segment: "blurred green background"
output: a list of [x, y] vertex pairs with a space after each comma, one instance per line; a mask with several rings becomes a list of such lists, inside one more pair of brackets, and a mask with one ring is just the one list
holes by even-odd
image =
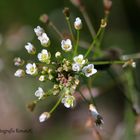
[[[29, 59], [29, 55], [25, 52], [24, 46], [27, 42], [32, 41], [38, 45], [33, 30], [37, 25], [43, 26], [53, 41], [53, 46], [52, 51], [60, 50], [59, 42], [53, 31], [45, 27], [39, 20], [41, 14], [47, 13], [49, 17], [62, 32], [67, 31], [67, 27], [65, 21], [62, 11], [65, 6], [70, 7], [73, 22], [76, 16], [83, 17], [77, 8], [71, 4], [69, 0], [11, 0], [0, 0], [0, 112], [1, 116], [0, 123], [0, 129], [20, 128], [21, 129], [32, 129], [32, 133], [20, 134], [5, 134], [0, 133], [0, 140], [49, 140], [47, 139], [56, 140], [68, 140], [72, 139], [79, 140], [92, 140], [93, 138], [90, 129], [87, 133], [83, 130], [82, 125], [85, 121], [88, 113], [88, 110], [85, 103], [79, 103], [75, 109], [67, 110], [62, 106], [60, 106], [51, 119], [42, 125], [38, 121], [38, 116], [53, 105], [55, 100], [51, 99], [47, 101], [47, 107], [45, 102], [40, 103], [34, 113], [31, 113], [27, 110], [25, 105], [35, 98], [34, 93], [38, 86], [42, 86], [37, 80], [31, 78], [19, 79], [14, 77], [14, 73], [16, 69], [13, 65], [13, 58], [20, 55], [22, 58]], [[140, 0], [113, 0], [113, 5], [109, 19], [109, 23], [105, 33], [102, 45], [102, 49], [116, 48], [120, 48], [123, 54], [139, 53], [140, 49]], [[124, 115], [124, 102], [120, 93], [117, 89], [113, 88], [106, 91], [109, 94], [104, 94], [96, 98], [96, 102], [101, 113], [104, 117], [105, 124], [103, 130], [101, 132], [104, 140], [124, 140], [122, 137], [125, 128], [123, 123]], [[100, 20], [103, 16], [103, 7], [102, 0], [83, 0], [89, 15], [96, 31], [97, 31], [100, 23]], [[105, 72], [101, 72], [99, 78], [95, 81], [95, 85], [100, 88], [104, 87], [106, 84], [106, 80], [110, 79]], [[81, 35], [82, 41], [91, 42], [91, 38], [83, 19], [84, 26]], [[137, 67], [135, 70], [135, 75], [137, 78], [137, 88], [140, 89], [140, 77], [139, 72], [140, 68], [139, 61], [137, 61]], [[133, 140], [133, 136], [128, 139], [125, 140]], [[47, 85], [44, 84], [43, 87], [47, 89]]]

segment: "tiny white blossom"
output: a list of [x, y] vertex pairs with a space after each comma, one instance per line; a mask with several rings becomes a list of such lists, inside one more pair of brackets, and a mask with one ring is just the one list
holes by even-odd
[[66, 108], [71, 108], [75, 106], [76, 101], [74, 96], [69, 95], [65, 95], [64, 99], [63, 97], [61, 101], [63, 103]]
[[26, 66], [26, 73], [32, 75], [36, 75], [38, 72], [38, 70], [35, 63], [31, 64], [32, 63], [28, 63]]
[[44, 29], [39, 26], [38, 25], [35, 29], [34, 27], [34, 31], [38, 37], [42, 35], [44, 33]]
[[51, 57], [49, 52], [45, 49], [44, 49], [41, 51], [42, 52], [38, 54], [38, 58], [40, 62], [44, 62], [49, 63], [50, 61], [50, 57]]
[[20, 57], [16, 57], [15, 59], [14, 57], [14, 65], [17, 66], [22, 66], [24, 63], [24, 59], [23, 61]]
[[70, 39], [65, 39], [67, 40], [62, 40], [61, 42], [61, 46], [64, 51], [71, 51], [72, 47], [72, 44]]
[[80, 18], [78, 17], [75, 19], [74, 26], [76, 30], [80, 30], [82, 27], [82, 22]]
[[14, 75], [17, 77], [21, 77], [25, 76], [25, 74], [24, 70], [20, 69], [18, 69], [15, 73]]
[[94, 65], [92, 64], [90, 64], [88, 65], [84, 67], [83, 66], [82, 72], [86, 75], [84, 76], [89, 77], [96, 73], [97, 71], [98, 70], [94, 69]]
[[50, 45], [50, 40], [46, 33], [42, 33], [42, 35], [40, 36], [38, 36], [38, 40], [39, 40], [42, 46], [47, 47]]
[[50, 113], [46, 112], [45, 112], [41, 114], [39, 118], [39, 121], [42, 122], [43, 122], [50, 118]]
[[40, 88], [39, 86], [37, 91], [36, 89], [35, 96], [39, 98], [37, 99], [41, 99], [44, 95], [45, 93], [41, 87]]
[[39, 81], [41, 81], [41, 82], [45, 81], [45, 77], [46, 76], [42, 75], [39, 77]]
[[61, 56], [61, 52], [56, 52], [55, 55], [56, 59], [57, 58]]
[[74, 71], [78, 71], [76, 72], [80, 71], [81, 67], [78, 63], [73, 63], [72, 66], [72, 70]]
[[80, 55], [76, 56], [73, 58], [74, 62], [80, 65], [84, 65], [86, 61], [85, 62], [84, 57], [81, 53]]
[[35, 48], [31, 43], [27, 43], [27, 45], [25, 45], [25, 48], [29, 54], [35, 54], [36, 53], [36, 49]]

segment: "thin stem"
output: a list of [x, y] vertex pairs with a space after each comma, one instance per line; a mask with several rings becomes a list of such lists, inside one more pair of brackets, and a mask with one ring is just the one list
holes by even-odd
[[[102, 42], [104, 33], [105, 31], [105, 27], [103, 27], [99, 37], [97, 40], [96, 46], [96, 50], [94, 54], [93, 53], [93, 57], [100, 56], [101, 52], [101, 51], [100, 47]], [[101, 19], [104, 20], [105, 23], [103, 24], [107, 24], [108, 22], [108, 15], [105, 15], [104, 19]], [[101, 25], [100, 26], [102, 26], [102, 21], [101, 21]], [[101, 28], [102, 27], [100, 27], [100, 28]]]
[[57, 107], [58, 107], [61, 102], [62, 99], [64, 95], [64, 92], [62, 92], [62, 94], [59, 99], [53, 107], [49, 113], [50, 113], [50, 114], [54, 112]]
[[75, 40], [72, 29], [70, 21], [68, 17], [66, 17], [66, 20], [68, 25], [69, 31], [71, 35], [73, 41], [75, 41]]
[[79, 89], [79, 93], [85, 102], [89, 105], [90, 103], [85, 97]]
[[133, 53], [135, 54], [122, 55], [121, 58], [122, 60], [135, 59], [140, 59], [140, 53]]
[[59, 30], [53, 23], [54, 22], [50, 22], [50, 25], [54, 30], [60, 37], [62, 40], [63, 38], [63, 36]]
[[78, 29], [77, 31], [77, 35], [76, 42], [74, 50], [74, 56], [77, 54], [78, 46], [80, 33]]
[[105, 33], [105, 28], [104, 28], [101, 33], [100, 37], [97, 41], [96, 50], [93, 54], [93, 57], [95, 57], [99, 56], [100, 53], [101, 55], [101, 51], [100, 47], [103, 39], [104, 31]]
[[81, 7], [80, 10], [85, 20], [88, 27], [90, 33], [92, 37], [93, 38], [96, 34], [96, 33], [90, 19], [85, 8], [83, 7]]
[[92, 103], [95, 105], [94, 97], [93, 97], [91, 89], [92, 85], [92, 79], [90, 77], [88, 81], [88, 86], [87, 86], [89, 91], [90, 97], [91, 95]]
[[96, 61], [91, 63], [98, 65], [109, 64], [123, 64], [128, 61], [116, 60], [114, 61]]
[[89, 47], [85, 55], [85, 59], [89, 54], [90, 52], [93, 48], [96, 43], [98, 37], [102, 31], [103, 28], [100, 27], [97, 33], [97, 34], [93, 40], [93, 41]]

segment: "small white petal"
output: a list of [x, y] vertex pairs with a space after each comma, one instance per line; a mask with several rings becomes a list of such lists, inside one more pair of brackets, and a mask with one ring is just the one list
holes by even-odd
[[81, 53], [80, 55], [74, 57], [73, 59], [75, 63], [77, 63], [82, 66], [83, 65], [84, 65], [86, 61], [85, 62], [84, 57]]
[[38, 25], [35, 29], [34, 27], [34, 32], [35, 32], [37, 36], [41, 36], [44, 32], [44, 29], [39, 26]]
[[41, 45], [45, 47], [48, 47], [50, 43], [50, 41], [46, 33], [42, 33], [42, 35], [38, 37], [38, 40], [40, 40]]
[[25, 74], [24, 70], [20, 69], [18, 69], [15, 73], [14, 75], [17, 77], [23, 77]]
[[37, 91], [36, 89], [35, 96], [38, 97], [40, 100], [44, 95], [45, 94], [42, 88], [40, 86]]
[[26, 66], [26, 73], [32, 75], [36, 75], [38, 71], [35, 63], [31, 64], [32, 63], [28, 63]]
[[31, 43], [28, 42], [26, 46], [25, 44], [25, 49], [26, 49], [28, 53], [33, 54], [35, 54], [36, 51], [34, 47]]
[[72, 70], [74, 71], [78, 71], [76, 72], [80, 71], [81, 68], [79, 64], [75, 63], [73, 64], [72, 65]]
[[70, 104], [66, 103], [64, 103], [64, 105], [66, 108], [70, 108]]
[[72, 48], [72, 44], [70, 39], [65, 39], [67, 40], [62, 40], [61, 43], [61, 48], [65, 51], [70, 51]]
[[86, 77], [89, 77], [96, 73], [97, 71], [98, 70], [94, 69], [94, 65], [92, 64], [88, 64], [90, 65], [85, 66], [82, 70]]
[[37, 56], [40, 62], [44, 62], [49, 63], [50, 62], [49, 59], [50, 61], [50, 56], [47, 50], [44, 49], [40, 52], [42, 53], [37, 54], [39, 55]]

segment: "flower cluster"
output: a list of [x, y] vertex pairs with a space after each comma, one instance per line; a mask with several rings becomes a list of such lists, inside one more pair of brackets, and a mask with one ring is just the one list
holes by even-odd
[[[48, 90], [46, 91], [40, 87], [35, 91], [35, 95], [38, 99], [31, 104], [27, 105], [32, 111], [38, 102], [44, 99], [48, 96], [52, 95], [56, 96], [58, 94], [59, 98], [55, 106], [49, 112], [45, 112], [40, 115], [39, 120], [41, 122], [43, 122], [48, 119], [51, 115], [51, 114], [60, 103], [65, 104], [63, 105], [67, 108], [73, 108], [76, 104], [75, 92], [80, 82], [80, 78], [83, 77], [87, 77], [87, 78], [92, 76], [98, 71], [94, 68], [94, 64], [89, 62], [85, 54], [78, 54], [77, 49], [78, 44], [73, 40], [70, 38], [62, 39], [60, 43], [62, 52], [56, 51], [54, 54], [50, 52], [49, 46], [51, 45], [51, 42], [48, 36], [43, 28], [39, 26], [37, 26], [34, 30], [35, 33], [42, 47], [42, 48], [41, 52], [38, 52], [37, 49], [32, 43], [28, 42], [25, 46], [25, 48], [30, 55], [34, 55], [38, 60], [38, 62], [26, 62], [20, 58], [18, 57], [14, 59], [14, 64], [20, 68], [13, 74], [17, 77], [23, 77], [27, 75], [33, 76], [37, 78], [40, 82], [44, 82], [48, 80], [51, 81], [53, 86]], [[82, 23], [81, 18], [77, 17], [73, 25], [76, 31], [79, 31], [82, 27]], [[70, 51], [73, 55], [70, 59], [67, 55]], [[44, 48], [43, 47], [48, 47], [48, 49]]]

